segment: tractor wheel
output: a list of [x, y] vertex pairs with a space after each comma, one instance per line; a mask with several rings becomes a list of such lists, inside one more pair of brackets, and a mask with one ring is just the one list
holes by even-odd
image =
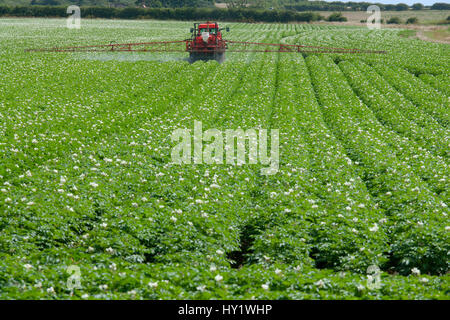
[[220, 63], [224, 62], [225, 60], [225, 54], [226, 53], [222, 52], [215, 55], [215, 60]]
[[191, 52], [189, 55], [189, 63], [193, 63], [197, 61], [198, 59], [197, 54]]

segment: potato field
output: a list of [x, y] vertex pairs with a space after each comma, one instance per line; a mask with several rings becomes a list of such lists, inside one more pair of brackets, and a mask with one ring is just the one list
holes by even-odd
[[[231, 28], [223, 37], [229, 40], [383, 50], [388, 54], [317, 54], [252, 52], [226, 53], [226, 62], [187, 62], [187, 53], [83, 53], [25, 52], [29, 48], [187, 39], [193, 22], [104, 20], [82, 20], [81, 29], [67, 29], [65, 19], [0, 19], [0, 298], [15, 299], [450, 299], [449, 255], [450, 251], [449, 125], [450, 119], [450, 46], [400, 37], [400, 29], [371, 30], [361, 27], [328, 25], [220, 23]], [[173, 164], [171, 133], [178, 128], [193, 129], [194, 121], [201, 121], [204, 129], [215, 128], [219, 130], [261, 128], [279, 130], [279, 170], [275, 175], [261, 175], [262, 164]]]

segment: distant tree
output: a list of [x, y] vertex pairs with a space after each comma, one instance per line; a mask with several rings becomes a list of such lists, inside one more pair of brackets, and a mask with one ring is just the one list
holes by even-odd
[[434, 3], [430, 8], [430, 9], [435, 10], [450, 10], [450, 4], [446, 3]]
[[387, 24], [401, 24], [401, 19], [399, 17], [395, 16], [391, 17], [388, 21], [387, 19]]
[[29, 3], [32, 5], [49, 5], [47, 6], [61, 5], [61, 1], [57, 0], [33, 0]]
[[424, 9], [424, 5], [420, 3], [416, 3], [412, 5], [412, 9], [415, 10], [422, 10]]
[[141, 7], [153, 8], [170, 7], [179, 7], [183, 6], [182, 1], [177, 1], [177, 3], [174, 2], [176, 1], [161, 0], [163, 1], [157, 0], [137, 0], [136, 2], [135, 0], [135, 5]]
[[249, 1], [247, 0], [224, 0], [224, 1], [227, 5], [228, 8], [243, 8], [248, 6]]
[[409, 9], [409, 6], [408, 5], [403, 3], [398, 3], [400, 4], [395, 5], [395, 10], [398, 11], [405, 11]]
[[135, 3], [136, 6], [145, 7], [143, 6], [148, 7], [154, 7], [154, 3], [158, 1], [148, 0], [139, 0], [135, 1]]
[[406, 24], [417, 24], [419, 21], [417, 17], [411, 17], [406, 20]]
[[384, 10], [389, 11], [397, 10], [396, 9], [396, 5], [389, 4], [385, 4], [387, 5], [384, 5]]
[[147, 6], [145, 7], [149, 6], [150, 0], [137, 0], [136, 2], [135, 0], [135, 5], [138, 6], [142, 7]]
[[339, 13], [333, 13], [325, 20], [329, 21], [342, 22], [347, 21], [347, 18], [343, 16], [341, 12], [337, 12]]

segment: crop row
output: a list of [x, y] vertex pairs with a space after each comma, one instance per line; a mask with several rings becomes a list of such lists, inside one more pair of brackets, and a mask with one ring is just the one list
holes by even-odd
[[[409, 121], [417, 124], [421, 128], [417, 128], [418, 132], [408, 133], [404, 134], [421, 135], [416, 140], [430, 140], [430, 150], [443, 156], [448, 156], [448, 131], [444, 128], [430, 115], [423, 110], [415, 106], [412, 102], [399, 92], [392, 86], [370, 66], [361, 61], [355, 60], [354, 64], [365, 77], [378, 91], [387, 101], [391, 105], [396, 107], [400, 113], [406, 117]], [[425, 135], [429, 135], [428, 139]]]
[[[448, 183], [448, 167], [443, 157], [434, 155], [422, 147], [420, 138], [441, 141], [442, 152], [445, 156], [444, 141], [428, 130], [422, 130], [413, 122], [408, 121], [398, 109], [365, 79], [364, 75], [359, 72], [350, 62], [341, 62], [339, 66], [344, 74], [339, 69], [332, 61], [328, 60], [327, 69], [330, 75], [330, 79], [339, 86], [338, 95], [342, 98], [353, 113], [361, 119], [360, 126], [372, 130], [384, 140], [389, 143], [389, 152], [395, 154], [397, 158], [405, 163], [420, 177], [425, 181], [432, 191], [441, 196], [444, 202], [448, 202], [446, 187]], [[398, 134], [415, 138], [419, 141], [404, 138]], [[381, 124], [396, 129], [396, 133], [391, 131]], [[358, 96], [366, 103], [361, 103]]]
[[427, 188], [426, 184], [392, 154], [387, 143], [382, 140], [380, 136], [362, 127], [359, 119], [355, 119], [348, 107], [342, 103], [333, 86], [333, 82], [327, 76], [326, 70], [317, 57], [308, 57], [307, 61], [315, 91], [327, 124], [332, 128], [333, 132], [344, 144], [350, 157], [361, 164], [363, 177], [372, 195], [385, 211], [389, 222], [389, 231], [391, 243], [390, 254], [390, 262], [399, 272], [406, 273], [414, 266], [433, 272], [442, 272], [448, 268], [446, 255], [448, 250], [447, 235], [445, 228], [447, 210], [445, 204], [440, 200]]
[[430, 114], [446, 128], [448, 127], [450, 119], [449, 112], [448, 114], [449, 102], [448, 97], [426, 84], [412, 74], [401, 68], [390, 65], [374, 64], [374, 68], [378, 72], [394, 87], [406, 97], [411, 100], [414, 104]]
[[427, 73], [423, 74], [420, 74], [419, 77], [422, 81], [433, 87], [439, 91], [447, 96], [450, 96], [450, 83], [448, 77], [444, 74], [439, 75], [435, 76], [431, 74], [425, 74]]

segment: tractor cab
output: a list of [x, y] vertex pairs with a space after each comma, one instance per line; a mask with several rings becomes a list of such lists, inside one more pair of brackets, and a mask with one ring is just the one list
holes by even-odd
[[[207, 32], [214, 35], [218, 35], [217, 34], [218, 27], [217, 29], [215, 25], [213, 25], [201, 24], [199, 27], [199, 33], [202, 34], [205, 32]], [[220, 32], [219, 33], [220, 35]]]
[[[216, 43], [222, 39], [222, 28], [221, 30], [216, 22], [207, 22], [205, 23], [195, 23], [193, 28], [191, 28], [192, 40], [199, 44], [202, 42], [207, 43]], [[225, 29], [229, 32], [229, 27]]]
[[[207, 60], [214, 59], [218, 61], [222, 61], [224, 57], [224, 53], [226, 49], [226, 42], [222, 38], [222, 31], [217, 22], [207, 22], [205, 23], [194, 23], [194, 27], [191, 30], [191, 39], [187, 43], [187, 50], [190, 54], [191, 61], [202, 60]], [[229, 31], [228, 27], [224, 30]]]

